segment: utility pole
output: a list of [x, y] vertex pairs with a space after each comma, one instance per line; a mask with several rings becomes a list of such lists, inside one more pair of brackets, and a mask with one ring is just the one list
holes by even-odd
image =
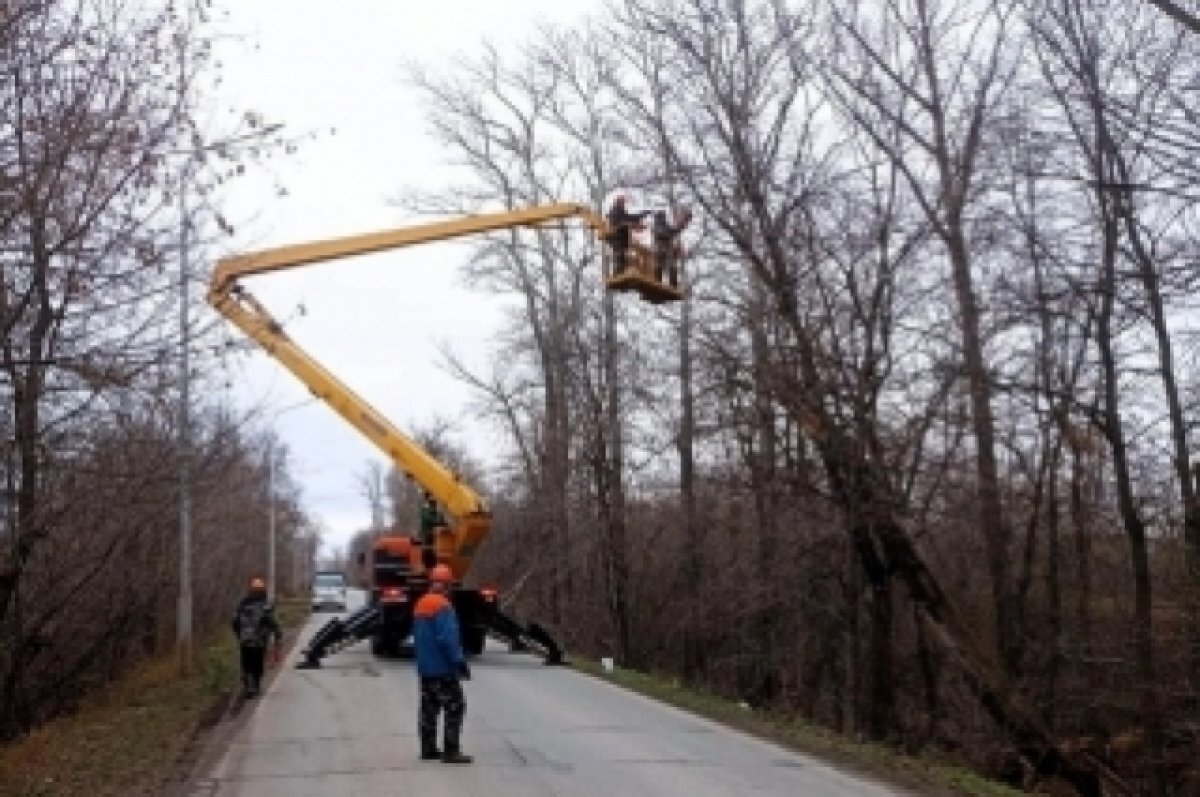
[[274, 605], [276, 598], [276, 533], [275, 468], [273, 439], [267, 439], [268, 489], [267, 501], [268, 515], [268, 601]]
[[[178, 415], [179, 473], [179, 580], [176, 651], [180, 671], [186, 675], [192, 670], [194, 663], [193, 622], [191, 498], [190, 458], [191, 452], [190, 404], [190, 308], [189, 283], [190, 279], [187, 193], [193, 154], [189, 152], [184, 157], [179, 178], [180, 270], [180, 297], [179, 330], [180, 338]], [[183, 36], [179, 40], [178, 64], [179, 76], [178, 90], [182, 93], [184, 114], [190, 111], [188, 64], [188, 49], [192, 17], [189, 3]]]
[[[275, 439], [274, 432], [269, 431], [266, 437], [266, 450], [268, 481], [267, 507], [268, 589], [268, 601], [275, 603], [277, 592], [277, 531], [275, 485], [276, 473]], [[271, 417], [272, 422], [277, 421], [283, 414], [308, 406], [314, 401], [310, 398], [275, 412]]]
[[190, 415], [190, 356], [189, 283], [190, 277], [189, 258], [187, 188], [189, 157], [181, 174], [179, 200], [180, 222], [180, 336], [179, 437], [179, 488], [180, 492], [179, 519], [179, 584], [177, 630], [177, 650], [181, 671], [190, 672], [193, 661], [192, 533], [191, 526], [190, 464], [191, 442]]

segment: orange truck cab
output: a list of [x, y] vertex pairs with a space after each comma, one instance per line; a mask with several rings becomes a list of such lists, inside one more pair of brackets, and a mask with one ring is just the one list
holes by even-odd
[[[379, 609], [380, 619], [371, 638], [371, 650], [377, 655], [400, 655], [411, 633], [414, 606], [429, 587], [428, 571], [435, 558], [411, 536], [389, 535], [377, 539], [371, 550], [371, 581], [370, 602]], [[466, 588], [456, 582], [450, 597], [457, 614], [464, 651], [471, 656], [483, 652], [492, 609], [496, 606], [497, 596], [494, 590], [478, 590]]]

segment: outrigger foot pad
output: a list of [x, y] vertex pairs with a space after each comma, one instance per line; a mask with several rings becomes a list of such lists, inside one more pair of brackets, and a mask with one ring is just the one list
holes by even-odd
[[488, 617], [488, 625], [492, 632], [508, 641], [513, 652], [525, 651], [531, 648], [542, 655], [546, 665], [561, 665], [565, 663], [562, 649], [544, 628], [533, 622], [525, 627], [496, 607]]
[[526, 632], [532, 641], [542, 649], [545, 657], [544, 663], [548, 666], [561, 666], [566, 664], [562, 649], [553, 639], [546, 630], [536, 623], [529, 623]]

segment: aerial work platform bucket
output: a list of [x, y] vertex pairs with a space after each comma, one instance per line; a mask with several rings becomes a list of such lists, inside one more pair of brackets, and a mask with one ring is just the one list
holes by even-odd
[[680, 289], [659, 281], [651, 277], [646, 277], [638, 273], [627, 270], [606, 280], [606, 286], [611, 290], [622, 292], [635, 291], [640, 294], [641, 298], [651, 303], [656, 304], [682, 300], [683, 295]]
[[649, 250], [635, 242], [630, 248], [626, 256], [626, 268], [604, 280], [608, 290], [623, 292], [636, 292], [646, 301], [656, 304], [683, 300], [683, 294], [681, 289], [656, 279], [654, 272], [654, 256]]

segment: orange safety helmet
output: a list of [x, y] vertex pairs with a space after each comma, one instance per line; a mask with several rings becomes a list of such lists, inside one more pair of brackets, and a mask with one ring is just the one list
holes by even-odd
[[266, 591], [266, 586], [265, 581], [261, 578], [256, 577], [251, 580], [250, 585], [250, 591]]
[[433, 583], [451, 584], [454, 580], [453, 574], [450, 568], [444, 564], [440, 564], [432, 568], [429, 574], [430, 581]]

